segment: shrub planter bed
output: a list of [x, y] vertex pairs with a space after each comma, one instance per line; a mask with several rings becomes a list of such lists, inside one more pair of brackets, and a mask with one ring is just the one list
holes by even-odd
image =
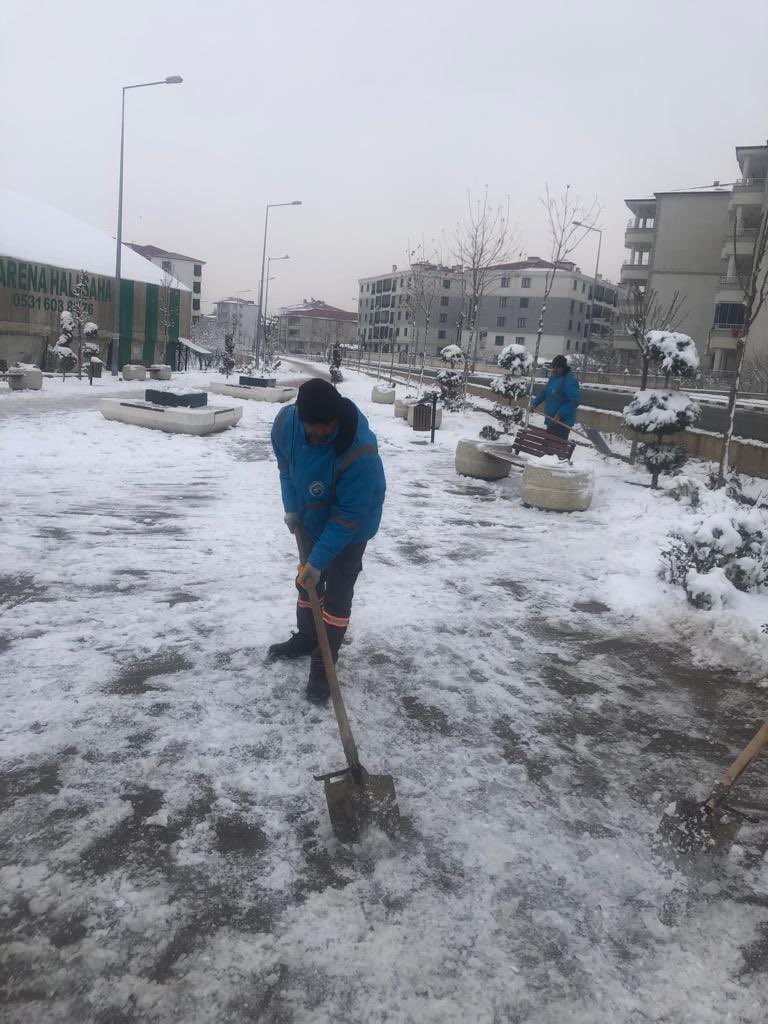
[[276, 384], [276, 378], [256, 377], [244, 375], [239, 375], [239, 385], [267, 388], [274, 388]]
[[171, 366], [163, 364], [154, 364], [150, 366], [149, 373], [150, 379], [155, 380], [170, 380], [172, 376]]
[[388, 385], [375, 385], [372, 390], [371, 399], [374, 403], [383, 404], [393, 404], [395, 401], [396, 393], [395, 388]]
[[221, 407], [185, 408], [164, 406], [148, 402], [113, 399], [101, 399], [100, 410], [106, 419], [168, 432], [200, 436], [223, 431], [239, 422], [242, 415], [242, 407]]

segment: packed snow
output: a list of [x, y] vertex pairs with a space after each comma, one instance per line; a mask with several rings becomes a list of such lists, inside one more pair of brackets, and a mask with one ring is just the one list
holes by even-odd
[[[206, 438], [170, 435], [103, 420], [97, 398], [144, 395], [140, 384], [46, 379], [43, 392], [1, 392], [3, 566], [0, 581], [3, 724], [0, 769], [0, 969], [8, 1024], [91, 1022], [337, 1024], [523, 1024], [757, 1024], [764, 1020], [768, 986], [768, 822], [744, 825], [736, 846], [702, 865], [675, 865], [652, 850], [663, 807], [680, 792], [703, 796], [765, 715], [767, 596], [748, 593], [717, 613], [693, 609], [682, 591], [659, 580], [659, 553], [673, 524], [703, 514], [646, 487], [646, 473], [578, 446], [573, 465], [593, 469], [598, 483], [590, 510], [565, 516], [521, 507], [519, 473], [492, 484], [455, 475], [455, 444], [490, 422], [482, 412], [445, 413], [434, 445], [371, 398], [371, 378], [345, 368], [341, 391], [361, 405], [378, 437], [389, 484], [381, 533], [369, 545], [338, 670], [363, 763], [394, 775], [404, 825], [397, 841], [373, 831], [355, 848], [335, 841], [316, 774], [344, 764], [332, 711], [305, 702], [306, 663], [264, 664], [267, 644], [287, 637], [294, 622], [296, 549], [285, 527], [268, 431], [279, 406], [246, 402], [238, 428]], [[750, 808], [761, 802], [768, 773], [757, 761], [740, 790]], [[218, 375], [175, 374], [172, 387], [203, 387]], [[705, 513], [723, 511], [723, 495], [704, 492]]]

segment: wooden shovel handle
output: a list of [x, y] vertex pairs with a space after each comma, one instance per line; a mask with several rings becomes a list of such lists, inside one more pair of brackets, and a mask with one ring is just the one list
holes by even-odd
[[707, 806], [711, 805], [712, 809], [724, 798], [729, 790], [752, 762], [768, 744], [768, 722], [765, 722], [725, 772], [719, 781], [711, 797], [707, 802]]
[[[356, 775], [360, 768], [359, 756], [348, 719], [339, 684], [324, 622], [320, 602], [314, 582], [309, 579], [305, 585], [309, 598], [325, 672], [329, 683], [334, 710], [345, 755], [350, 768]], [[303, 529], [299, 525], [295, 533], [301, 562], [306, 562], [308, 550]]]

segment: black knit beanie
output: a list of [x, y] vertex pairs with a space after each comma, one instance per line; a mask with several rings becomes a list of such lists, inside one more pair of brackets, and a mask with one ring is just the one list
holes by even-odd
[[299, 388], [296, 403], [298, 414], [301, 421], [308, 424], [321, 423], [329, 423], [339, 417], [343, 399], [334, 386], [325, 380], [318, 378], [314, 378], [304, 382]]
[[567, 371], [569, 369], [569, 365], [566, 357], [561, 354], [557, 354], [552, 360], [551, 365], [553, 369], [559, 369], [561, 368]]

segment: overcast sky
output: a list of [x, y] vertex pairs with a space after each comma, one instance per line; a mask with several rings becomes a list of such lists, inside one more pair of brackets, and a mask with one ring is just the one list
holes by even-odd
[[[624, 254], [625, 197], [733, 180], [738, 174], [734, 146], [764, 143], [768, 137], [768, 2], [744, 0], [732, 5], [703, 0], [590, 0], [540, 3], [515, 0], [298, 0], [98, 1], [2, 0], [0, 42], [0, 184], [46, 201], [115, 233], [121, 86], [179, 74], [185, 83], [127, 93], [124, 237], [204, 259], [203, 295], [206, 303], [248, 287], [257, 295], [265, 203], [301, 199], [304, 206], [271, 211], [268, 255], [292, 257], [273, 266], [270, 307], [312, 296], [353, 309], [358, 278], [404, 264], [406, 249], [422, 242], [449, 258], [446, 241], [465, 208], [467, 191], [510, 202], [519, 233], [514, 256], [550, 254], [540, 197], [546, 181], [555, 192], [568, 184], [588, 202], [597, 197], [603, 208], [603, 273], [615, 280]], [[586, 272], [594, 272], [596, 237], [585, 240], [575, 258]]]

